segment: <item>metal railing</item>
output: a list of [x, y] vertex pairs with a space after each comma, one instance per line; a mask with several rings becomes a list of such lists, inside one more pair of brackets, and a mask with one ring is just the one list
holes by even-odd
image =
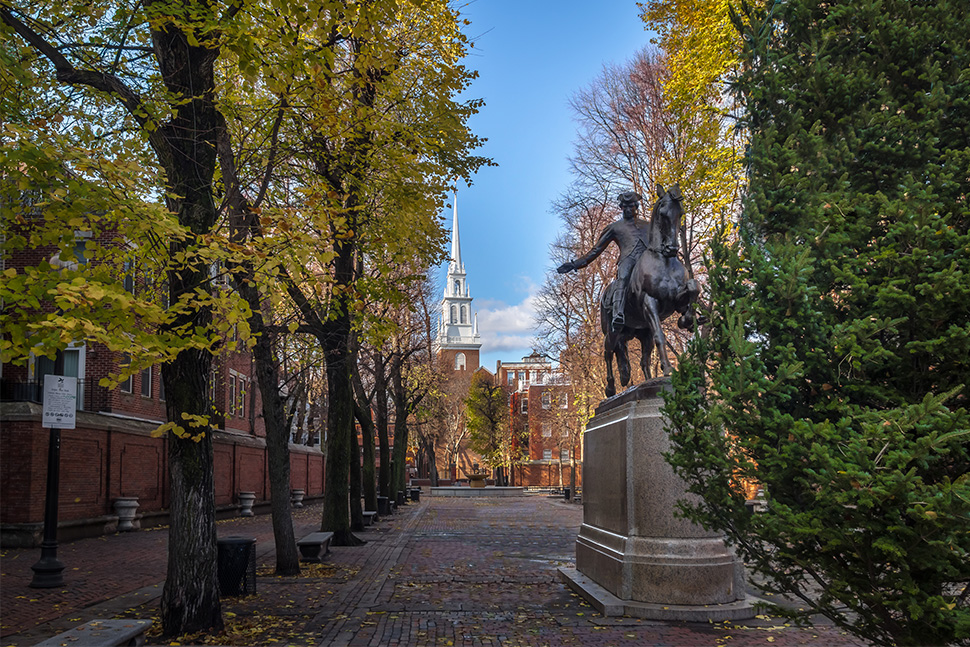
[[[0, 401], [14, 401], [43, 403], [43, 380], [22, 380], [0, 379]], [[77, 393], [76, 410], [83, 411], [100, 411], [107, 409], [107, 398], [108, 390], [95, 383], [87, 385], [85, 380], [78, 378], [77, 387]]]

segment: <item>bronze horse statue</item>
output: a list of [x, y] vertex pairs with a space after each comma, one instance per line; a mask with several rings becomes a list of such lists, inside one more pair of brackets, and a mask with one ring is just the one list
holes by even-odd
[[633, 337], [640, 341], [642, 350], [641, 367], [646, 378], [651, 378], [650, 359], [655, 346], [663, 373], [668, 376], [672, 369], [666, 350], [666, 340], [660, 324], [675, 311], [681, 314], [677, 325], [683, 329], [693, 328], [695, 321], [693, 310], [699, 291], [698, 283], [689, 277], [686, 267], [678, 257], [683, 211], [680, 188], [676, 184], [667, 191], [658, 184], [658, 200], [653, 207], [649, 223], [648, 244], [640, 256], [630, 280], [624, 311], [625, 324], [617, 330], [611, 325], [613, 293], [622, 287], [620, 280], [615, 280], [604, 289], [600, 299], [601, 324], [604, 335], [604, 357], [607, 368], [606, 396], [610, 397], [616, 394], [612, 359], [616, 358], [621, 385], [629, 385], [631, 373], [627, 344]]

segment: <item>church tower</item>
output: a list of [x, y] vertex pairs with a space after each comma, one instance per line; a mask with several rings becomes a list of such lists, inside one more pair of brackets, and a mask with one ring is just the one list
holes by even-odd
[[445, 367], [457, 371], [467, 371], [469, 375], [479, 368], [480, 336], [478, 330], [477, 313], [473, 314], [471, 308], [472, 299], [467, 283], [465, 269], [461, 256], [457, 206], [457, 195], [455, 195], [454, 208], [451, 257], [446, 277], [441, 309], [437, 342], [439, 359]]

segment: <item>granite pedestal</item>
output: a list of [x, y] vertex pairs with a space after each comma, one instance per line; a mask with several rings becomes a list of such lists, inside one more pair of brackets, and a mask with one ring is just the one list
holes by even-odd
[[604, 614], [627, 615], [653, 619], [715, 621], [753, 617], [754, 611], [746, 594], [742, 568], [722, 537], [675, 515], [677, 501], [688, 497], [685, 484], [662, 457], [670, 448], [660, 408], [663, 403], [660, 391], [670, 386], [667, 379], [654, 380], [603, 402], [587, 426], [584, 436], [584, 520], [576, 543], [576, 569], [561, 569], [562, 578]]

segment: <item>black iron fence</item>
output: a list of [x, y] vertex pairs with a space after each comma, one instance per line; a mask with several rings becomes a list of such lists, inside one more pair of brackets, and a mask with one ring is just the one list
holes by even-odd
[[[43, 399], [43, 380], [22, 380], [0, 379], [0, 401], [24, 401], [42, 403]], [[80, 411], [103, 411], [108, 410], [108, 389], [95, 383], [89, 383], [79, 378], [77, 385], [77, 400], [76, 409]]]

